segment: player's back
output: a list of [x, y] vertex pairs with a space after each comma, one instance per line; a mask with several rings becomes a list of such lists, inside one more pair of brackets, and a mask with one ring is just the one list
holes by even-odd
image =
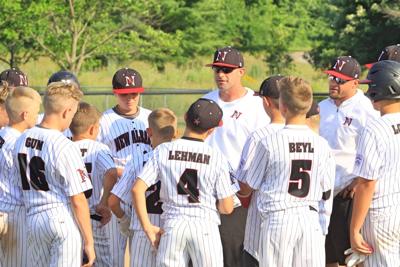
[[23, 190], [24, 202], [26, 206], [28, 216], [45, 210], [55, 208], [60, 208], [69, 205], [69, 197], [85, 190], [91, 189], [91, 184], [88, 178], [82, 159], [79, 157], [80, 153], [79, 149], [59, 131], [36, 126], [23, 133], [16, 143], [14, 153], [14, 159], [18, 159], [18, 167], [20, 175], [19, 179], [19, 183]]
[[374, 120], [370, 120], [369, 123], [364, 130], [360, 141], [355, 164], [355, 171], [357, 175], [369, 179], [378, 179], [372, 201], [371, 208], [380, 208], [399, 205], [400, 193], [400, 184], [398, 176], [400, 161], [400, 113], [394, 113], [385, 115]]
[[106, 145], [96, 141], [88, 139], [84, 139], [74, 142], [80, 150], [87, 171], [90, 179], [92, 183], [93, 189], [92, 193], [88, 200], [89, 200], [89, 206], [91, 213], [95, 213], [95, 207], [99, 202], [101, 198], [103, 189], [103, 181], [105, 172], [111, 168], [115, 168], [115, 165], [109, 149]]
[[22, 198], [22, 192], [20, 188], [18, 188], [12, 180], [17, 174], [14, 167], [15, 162], [12, 154], [15, 143], [17, 139], [21, 134], [19, 131], [10, 127], [6, 127], [0, 130], [0, 193], [0, 211], [5, 212], [10, 212], [14, 210], [16, 205], [17, 206], [23, 205]]
[[263, 213], [297, 207], [311, 206], [318, 210], [318, 201], [320, 201], [324, 192], [332, 189], [334, 177], [334, 170], [335, 166], [329, 146], [325, 140], [319, 136], [306, 126], [300, 125], [286, 125], [284, 128], [268, 136], [261, 141], [254, 160], [259, 163], [259, 170], [263, 173], [257, 174], [264, 176], [260, 186], [260, 192], [258, 200], [258, 208]]
[[228, 163], [221, 153], [208, 145], [197, 139], [182, 138], [171, 142], [162, 144], [157, 147], [154, 152], [154, 157], [158, 164], [161, 185], [160, 198], [163, 203], [163, 211], [162, 218], [165, 220], [170, 220], [182, 218], [192, 218], [203, 219], [220, 224], [219, 215], [216, 208], [216, 200], [221, 199], [221, 195], [228, 196], [227, 192], [231, 192]]

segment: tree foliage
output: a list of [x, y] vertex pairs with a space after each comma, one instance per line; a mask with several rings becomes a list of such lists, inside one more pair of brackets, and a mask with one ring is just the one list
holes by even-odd
[[399, 33], [400, 29], [400, 6], [398, 1], [386, 0], [375, 1], [369, 0], [360, 0], [356, 1], [344, 0], [332, 0], [323, 4], [323, 8], [320, 8], [318, 14], [324, 18], [325, 31], [321, 31], [313, 37], [315, 45], [310, 54], [312, 62], [318, 67], [327, 67], [334, 58], [341, 55], [352, 55], [362, 64], [376, 61], [382, 49], [389, 45], [400, 43], [400, 37]]

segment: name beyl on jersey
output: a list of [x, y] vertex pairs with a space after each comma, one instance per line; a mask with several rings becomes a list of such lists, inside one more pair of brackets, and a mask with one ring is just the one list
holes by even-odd
[[192, 162], [200, 163], [205, 164], [209, 164], [210, 160], [210, 155], [200, 153], [181, 151], [169, 151], [169, 155], [168, 159], [171, 160], [187, 161]]
[[289, 142], [289, 151], [290, 153], [301, 152], [305, 152], [314, 153], [314, 149], [311, 145], [311, 143], [297, 142]]
[[27, 138], [25, 142], [25, 145], [26, 147], [36, 149], [41, 151], [44, 143], [44, 141], [28, 137]]
[[[117, 152], [131, 144], [140, 143], [142, 143], [150, 145], [150, 139], [147, 134], [148, 133], [144, 130], [132, 130], [132, 131], [124, 133], [114, 139], [114, 140], [116, 147]], [[129, 137], [130, 137], [131, 135], [132, 141], [131, 141]]]

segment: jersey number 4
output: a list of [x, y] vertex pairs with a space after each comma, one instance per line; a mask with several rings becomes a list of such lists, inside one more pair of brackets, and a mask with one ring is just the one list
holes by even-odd
[[[23, 153], [18, 153], [18, 160], [20, 169], [22, 185], [23, 190], [30, 190], [30, 185], [36, 190], [41, 191], [49, 191], [49, 186], [46, 180], [45, 173], [45, 164], [42, 158], [35, 156], [31, 158], [31, 159], [28, 165], [27, 160], [27, 155]], [[28, 182], [27, 171], [28, 167], [29, 170], [30, 183]]]
[[162, 214], [163, 210], [162, 209], [162, 202], [160, 202], [160, 197], [161, 181], [159, 181], [155, 184], [154, 184], [147, 189], [146, 191], [151, 192], [146, 198], [146, 204], [147, 210], [149, 214]]
[[311, 160], [292, 160], [291, 170], [289, 182], [288, 193], [294, 196], [302, 198], [307, 196], [309, 192], [310, 186], [310, 176], [309, 171], [311, 170], [312, 162]]
[[188, 199], [189, 203], [200, 203], [199, 198], [198, 179], [197, 170], [195, 169], [185, 169], [185, 170], [181, 176], [179, 181], [177, 185], [177, 190], [178, 194], [183, 195], [188, 195]]

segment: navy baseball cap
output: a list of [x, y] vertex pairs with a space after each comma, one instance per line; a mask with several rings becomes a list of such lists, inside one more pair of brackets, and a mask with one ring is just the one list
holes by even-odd
[[283, 76], [278, 74], [278, 75], [271, 76], [266, 79], [261, 83], [260, 87], [259, 92], [255, 92], [254, 95], [261, 96], [265, 96], [270, 97], [274, 99], [278, 99], [280, 94], [279, 95], [279, 90], [278, 81], [285, 77]]
[[[384, 48], [381, 52], [379, 56], [377, 61], [388, 60], [390, 60], [400, 62], [400, 44], [395, 44], [397, 45], [391, 45]], [[370, 63], [364, 65], [369, 69], [377, 62], [373, 62], [375, 63]]]
[[71, 83], [75, 83], [80, 89], [80, 84], [76, 76], [72, 73], [71, 72], [62, 70], [52, 74], [49, 79], [47, 85], [48, 85], [53, 82], [60, 82]]
[[117, 94], [141, 93], [145, 91], [142, 85], [142, 78], [138, 71], [128, 68], [122, 68], [117, 71], [114, 75], [112, 81], [113, 91], [116, 95]]
[[240, 68], [244, 67], [244, 60], [242, 54], [236, 49], [230, 46], [225, 47], [217, 49], [214, 54], [214, 58], [213, 63], [208, 64], [205, 66], [214, 66], [225, 67], [236, 68]]
[[26, 75], [20, 70], [16, 68], [12, 68], [10, 69], [4, 70], [4, 71], [0, 73], [0, 81], [5, 81], [7, 82], [9, 86], [13, 87], [22, 86], [28, 86], [28, 80]]
[[330, 69], [323, 71], [326, 73], [335, 77], [348, 81], [352, 80], [359, 79], [361, 73], [361, 69], [360, 65], [356, 59], [350, 56], [341, 56], [337, 58], [336, 59]]
[[186, 114], [186, 119], [187, 121], [193, 129], [200, 129], [204, 131], [208, 130], [215, 127], [222, 125], [222, 120], [223, 112], [217, 103], [210, 99], [200, 98], [191, 105], [188, 110]]

